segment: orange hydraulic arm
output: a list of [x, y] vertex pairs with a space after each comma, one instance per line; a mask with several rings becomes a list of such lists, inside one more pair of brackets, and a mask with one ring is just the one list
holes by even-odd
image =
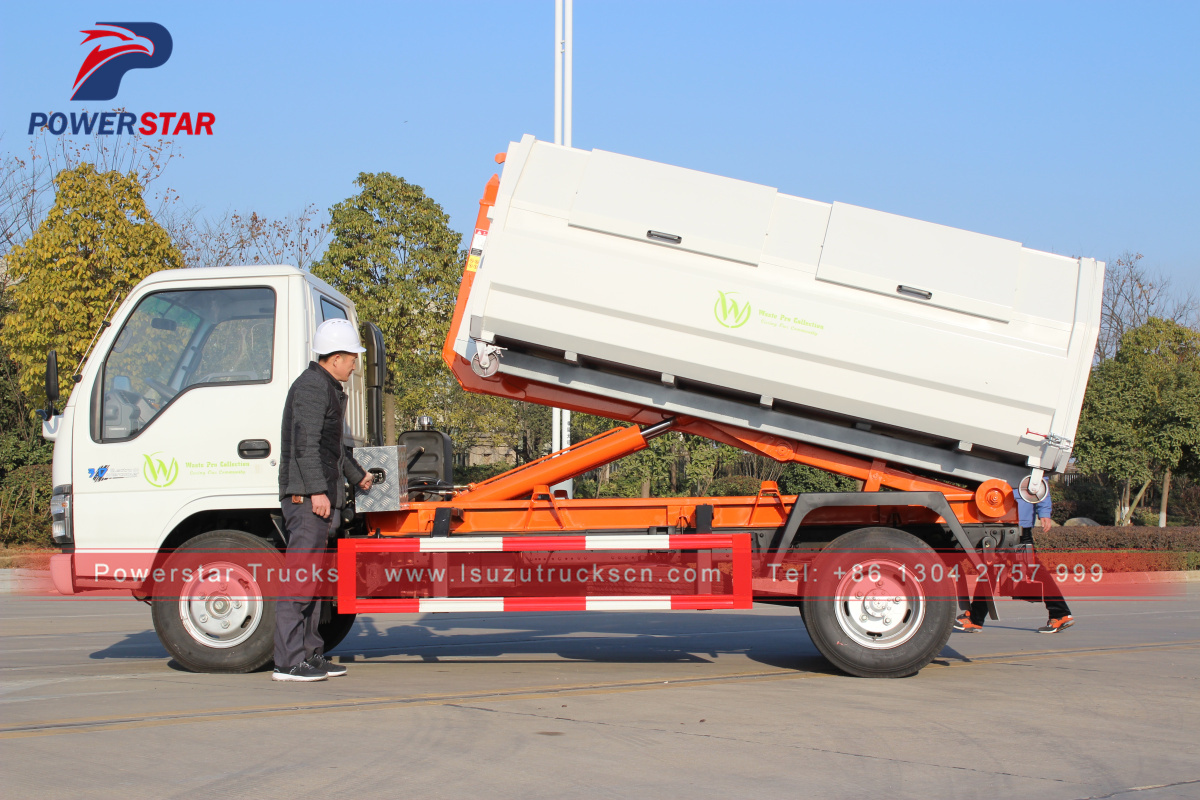
[[536, 486], [555, 484], [645, 448], [650, 438], [670, 427], [670, 422], [657, 426], [661, 431], [650, 430], [642, 431], [636, 426], [613, 429], [480, 483], [457, 495], [456, 499], [474, 502], [517, 499], [529, 495]]

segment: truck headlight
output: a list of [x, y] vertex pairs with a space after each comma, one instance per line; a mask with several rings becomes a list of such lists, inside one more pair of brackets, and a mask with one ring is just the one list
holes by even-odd
[[54, 487], [50, 504], [52, 523], [52, 538], [55, 543], [61, 545], [73, 544], [73, 534], [71, 504], [71, 485]]

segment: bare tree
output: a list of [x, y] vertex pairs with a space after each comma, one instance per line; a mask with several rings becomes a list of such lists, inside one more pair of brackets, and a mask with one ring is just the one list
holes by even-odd
[[1153, 317], [1170, 320], [1195, 329], [1200, 318], [1200, 299], [1191, 291], [1179, 292], [1170, 278], [1142, 264], [1143, 254], [1127, 252], [1107, 266], [1102, 303], [1101, 327], [1094, 360], [1102, 361], [1114, 356], [1125, 333], [1144, 324]]
[[[31, 140], [25, 153], [3, 152], [0, 156], [0, 261], [14, 247], [30, 237], [52, 205], [54, 179], [63, 169], [72, 169], [83, 163], [93, 163], [99, 171], [116, 171], [135, 174], [145, 191], [161, 177], [172, 159], [183, 157], [174, 150], [174, 140], [162, 138], [151, 140], [141, 137], [102, 136], [95, 133], [89, 140], [47, 135], [44, 129]], [[147, 196], [147, 205], [155, 216], [177, 201], [173, 190], [165, 189]]]
[[228, 211], [219, 216], [200, 218], [195, 209], [177, 208], [171, 224], [165, 224], [183, 253], [188, 267], [208, 267], [244, 264], [289, 264], [305, 269], [311, 265], [327, 237], [327, 225], [316, 221], [319, 213], [315, 205], [309, 204], [299, 211], [274, 220], [254, 212]]
[[229, 212], [213, 217], [203, 216], [198, 208], [185, 205], [177, 191], [158, 182], [173, 159], [180, 158], [173, 139], [95, 135], [87, 139], [48, 135], [44, 130], [35, 135], [24, 154], [0, 149], [0, 291], [8, 282], [4, 261], [9, 250], [31, 236], [53, 204], [54, 177], [65, 169], [71, 169], [85, 162], [94, 164], [98, 170], [135, 174], [142, 186], [152, 217], [166, 230], [184, 255], [189, 267], [266, 263], [286, 263], [307, 269], [324, 245], [328, 226], [317, 221], [320, 213], [314, 204], [276, 220], [253, 212]]

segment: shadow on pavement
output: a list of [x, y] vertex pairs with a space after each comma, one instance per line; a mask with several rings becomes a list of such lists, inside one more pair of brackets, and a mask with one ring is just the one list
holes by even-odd
[[[591, 613], [569, 614], [533, 614], [485, 616], [454, 614], [426, 614], [414, 619], [393, 620], [386, 616], [361, 615], [347, 638], [330, 653], [348, 660], [356, 657], [385, 660], [390, 657], [434, 662], [444, 659], [496, 659], [511, 655], [526, 663], [542, 655], [546, 661], [572, 660], [605, 663], [710, 663], [721, 655], [739, 654], [770, 667], [808, 671], [828, 671], [827, 664], [812, 645], [799, 618], [749, 614], [702, 615], [671, 613]], [[90, 654], [90, 659], [163, 659], [169, 657], [152, 628], [125, 636], [124, 638]]]
[[89, 659], [98, 660], [114, 658], [127, 659], [161, 659], [168, 655], [153, 629], [148, 629], [143, 631], [125, 635], [125, 638], [89, 655]]
[[749, 614], [711, 616], [644, 613], [583, 613], [568, 615], [512, 615], [492, 617], [426, 614], [410, 622], [386, 626], [386, 618], [361, 615], [350, 635], [332, 653], [347, 660], [362, 656], [377, 661], [394, 657], [434, 662], [448, 657], [456, 660], [518, 656], [523, 663], [544, 655], [546, 661], [570, 660], [612, 663], [710, 663], [721, 655], [738, 654], [770, 667], [806, 671], [833, 671], [808, 638], [798, 614], [795, 619]]
[[[600, 663], [712, 663], [722, 655], [739, 655], [769, 668], [824, 674], [841, 674], [820, 655], [807, 635], [800, 617], [749, 614], [609, 613], [584, 612], [572, 614], [515, 614], [490, 616], [454, 614], [426, 614], [410, 619], [395, 619], [387, 615], [360, 615], [348, 637], [329, 654], [345, 662], [364, 658], [376, 663], [398, 662], [513, 658], [523, 663], [573, 661]], [[168, 659], [168, 655], [153, 630], [147, 628], [90, 654], [90, 659]], [[939, 657], [942, 662], [971, 660], [948, 644]], [[167, 665], [174, 670], [187, 671], [172, 659]]]

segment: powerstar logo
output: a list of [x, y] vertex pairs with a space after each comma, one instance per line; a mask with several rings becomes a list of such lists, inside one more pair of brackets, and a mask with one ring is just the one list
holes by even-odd
[[751, 312], [751, 304], [747, 301], [740, 301], [735, 297], [740, 293], [718, 291], [718, 298], [714, 308], [714, 315], [719, 324], [727, 328], [740, 328], [749, 320]]
[[142, 472], [147, 482], [156, 487], [161, 488], [167, 487], [174, 483], [178, 476], [179, 471], [176, 459], [172, 458], [168, 464], [163, 458], [157, 458], [160, 453], [144, 454], [144, 464]]
[[103, 39], [104, 44], [97, 44], [86, 56], [75, 79], [73, 101], [87, 100], [106, 101], [116, 97], [122, 77], [130, 70], [156, 68], [166, 63], [172, 53], [173, 41], [166, 28], [156, 23], [136, 22], [132, 23], [96, 23], [100, 28], [81, 31], [86, 37], [81, 44]]
[[[173, 52], [173, 39], [165, 26], [150, 22], [97, 22], [96, 27], [81, 30], [85, 37], [81, 44], [92, 48], [85, 55], [74, 80], [72, 101], [108, 101], [117, 97], [125, 73], [135, 69], [154, 69], [166, 63]], [[132, 135], [136, 134], [166, 136], [212, 134], [216, 115], [210, 112], [177, 111], [136, 113], [119, 109], [98, 113], [31, 112], [28, 135], [42, 130], [56, 136], [65, 134]]]

